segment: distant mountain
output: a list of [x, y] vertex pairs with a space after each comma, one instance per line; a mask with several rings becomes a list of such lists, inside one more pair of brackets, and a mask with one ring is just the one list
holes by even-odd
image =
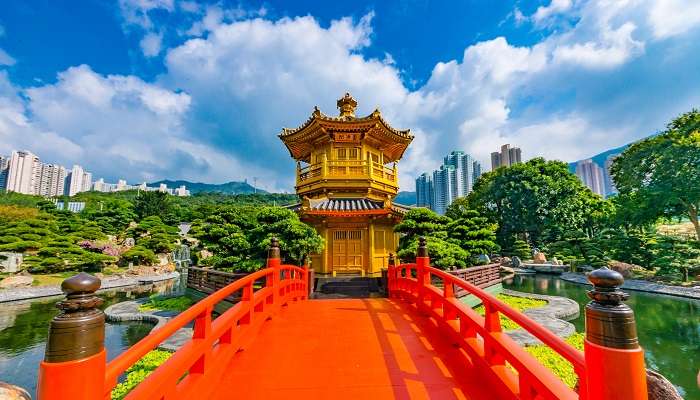
[[400, 204], [407, 205], [416, 205], [417, 201], [416, 192], [402, 191], [400, 191], [394, 199], [395, 202]]
[[162, 183], [166, 184], [169, 188], [175, 188], [184, 185], [190, 192], [192, 194], [203, 192], [212, 192], [228, 194], [239, 194], [262, 193], [268, 193], [261, 189], [257, 189], [246, 182], [239, 182], [233, 181], [220, 184], [213, 184], [196, 182], [192, 182], [181, 180], [162, 180], [155, 182], [149, 183], [148, 186], [158, 186]]
[[[622, 153], [625, 149], [633, 143], [631, 143], [612, 149], [608, 150], [588, 158], [594, 160], [592, 161], [604, 169], [605, 161], [609, 155]], [[569, 163], [569, 168], [572, 173], [575, 173], [576, 165], [580, 160], [573, 162]]]

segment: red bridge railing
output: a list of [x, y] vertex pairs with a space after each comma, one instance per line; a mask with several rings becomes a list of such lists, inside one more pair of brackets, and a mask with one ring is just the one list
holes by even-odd
[[[262, 324], [279, 312], [280, 308], [294, 301], [306, 300], [308, 296], [307, 277], [308, 269], [290, 265], [281, 265], [276, 241], [274, 238], [266, 268], [248, 275], [222, 288], [175, 317], [161, 328], [153, 332], [110, 362], [106, 364], [104, 348], [95, 354], [64, 362], [52, 362], [48, 359], [51, 343], [47, 349], [47, 357], [40, 367], [37, 398], [41, 400], [75, 400], [110, 399], [112, 389], [116, 386], [119, 376], [150, 351], [154, 349], [180, 329], [193, 323], [193, 337], [125, 397], [130, 400], [163, 400], [208, 398], [207, 392], [214, 389], [222, 374], [226, 372], [228, 365], [234, 354], [254, 339]], [[239, 292], [241, 300], [216, 318], [211, 319], [215, 304]], [[93, 333], [84, 331], [77, 334], [88, 336]], [[104, 339], [104, 323], [100, 338]]]
[[[419, 312], [431, 318], [441, 330], [465, 351], [476, 367], [493, 384], [494, 398], [531, 400], [568, 399], [595, 400], [647, 400], [646, 375], [642, 350], [636, 343], [636, 331], [632, 345], [625, 349], [606, 347], [589, 341], [590, 332], [585, 342], [585, 354], [574, 348], [550, 331], [480, 288], [447, 272], [431, 267], [425, 241], [422, 237], [415, 264], [389, 265], [388, 278], [389, 297], [403, 300], [413, 306]], [[571, 363], [579, 379], [578, 390], [571, 389], [503, 331], [499, 314], [506, 316]], [[470, 307], [459, 301], [455, 294], [458, 290], [467, 292], [479, 298], [484, 305], [485, 315], [481, 316]], [[603, 329], [597, 329], [607, 337], [624, 336], [625, 332], [607, 332]], [[587, 327], [592, 320], [587, 306]], [[436, 281], [441, 282], [441, 287], [435, 286]]]

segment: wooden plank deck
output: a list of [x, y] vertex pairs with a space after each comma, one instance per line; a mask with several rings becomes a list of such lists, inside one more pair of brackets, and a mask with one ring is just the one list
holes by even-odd
[[472, 370], [470, 361], [461, 351], [445, 341], [427, 319], [409, 311], [399, 302], [387, 299], [343, 299], [339, 300], [311, 300], [291, 305], [273, 320], [267, 322], [254, 342], [234, 357], [222, 382], [216, 389], [215, 399], [254, 399], [490, 399], [484, 384]]

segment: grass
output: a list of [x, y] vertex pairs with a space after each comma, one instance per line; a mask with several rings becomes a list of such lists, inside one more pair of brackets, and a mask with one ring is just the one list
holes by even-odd
[[172, 353], [162, 350], [152, 350], [141, 359], [126, 370], [126, 378], [123, 382], [118, 384], [112, 391], [111, 396], [111, 400], [123, 400], [129, 392], [136, 386], [148, 377], [154, 370], [165, 362], [170, 357]]
[[[573, 389], [578, 382], [578, 378], [571, 363], [569, 362], [549, 347], [545, 345], [525, 346], [525, 350], [532, 355], [546, 367], [550, 370], [566, 384]], [[582, 333], [576, 333], [564, 340], [577, 349], [582, 351], [585, 335]]]
[[56, 286], [60, 285], [66, 279], [78, 273], [79, 272], [73, 271], [65, 272], [47, 274], [39, 274], [31, 275], [34, 279], [31, 286]]
[[[543, 300], [534, 299], [511, 296], [503, 294], [498, 294], [496, 297], [518, 311], [522, 311], [528, 309], [542, 307], [548, 303]], [[505, 331], [519, 329], [520, 326], [505, 316], [499, 313], [502, 327]], [[483, 316], [485, 312], [483, 304], [473, 309], [478, 313]]]
[[166, 298], [156, 295], [149, 297], [149, 301], [139, 306], [139, 311], [176, 311], [181, 312], [189, 308], [194, 302], [191, 298], [184, 296]]

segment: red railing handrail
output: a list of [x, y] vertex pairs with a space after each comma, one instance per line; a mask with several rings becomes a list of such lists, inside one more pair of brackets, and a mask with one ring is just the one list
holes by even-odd
[[428, 272], [432, 275], [440, 276], [443, 280], [443, 285], [449, 282], [467, 291], [481, 300], [484, 304], [489, 303], [498, 311], [506, 316], [525, 330], [537, 338], [571, 363], [577, 371], [583, 372], [585, 365], [585, 361], [583, 353], [567, 343], [561, 338], [533, 320], [525, 314], [518, 311], [484, 290], [451, 274], [433, 267], [429, 267]]
[[[240, 320], [242, 312], [251, 311], [270, 297], [274, 300], [268, 303], [278, 306], [286, 303], [288, 295], [297, 298], [306, 298], [307, 292], [306, 269], [291, 265], [279, 265], [279, 260], [273, 260], [272, 266], [255, 272], [233, 282], [208, 296], [173, 318], [160, 328], [155, 330], [106, 365], [105, 378], [105, 399], [109, 399], [111, 391], [116, 385], [118, 377], [136, 362], [180, 329], [194, 321], [193, 338], [179, 349], [160, 367], [130, 393], [127, 398], [150, 398], [139, 394], [158, 391], [156, 383], [172, 380], [174, 371], [165, 371], [165, 369], [185, 369], [176, 378], [193, 367], [189, 364], [192, 359], [210, 350], [214, 340], [220, 340], [226, 328], [230, 329]], [[239, 290], [243, 290], [242, 300], [220, 315], [215, 321], [211, 321], [211, 313], [216, 305]], [[262, 278], [266, 278], [266, 286], [257, 290], [253, 288], [254, 283]], [[199, 346], [193, 342], [197, 339], [205, 339], [205, 346]], [[198, 324], [199, 319], [205, 322]], [[152, 386], [146, 388], [140, 386]]]
[[[487, 371], [499, 366], [501, 372], [492, 376], [502, 383], [504, 390], [510, 391], [515, 398], [528, 399], [586, 399], [586, 375], [584, 355], [561, 339], [528, 317], [512, 308], [484, 290], [449, 273], [429, 266], [429, 257], [418, 257], [415, 263], [390, 266], [389, 277], [389, 297], [398, 297], [406, 299], [418, 309], [432, 317], [446, 329], [458, 335], [457, 343], [473, 357], [480, 358]], [[508, 317], [572, 364], [580, 382], [579, 394], [567, 386], [563, 382], [506, 334], [502, 330], [499, 313]], [[455, 297], [456, 286], [481, 299], [485, 309], [485, 315], [481, 316], [468, 306]], [[440, 278], [443, 284], [442, 289], [432, 284], [432, 276]], [[505, 368], [507, 362], [517, 371], [517, 375]], [[477, 334], [483, 339], [477, 340]], [[449, 322], [454, 321], [456, 325]]]

